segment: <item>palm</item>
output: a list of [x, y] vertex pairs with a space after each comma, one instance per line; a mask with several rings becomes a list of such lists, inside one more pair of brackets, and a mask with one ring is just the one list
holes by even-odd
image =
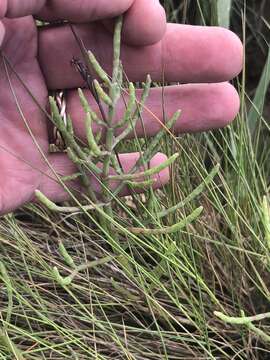
[[[15, 103], [15, 99], [7, 80], [7, 75], [3, 61], [0, 67], [0, 88], [6, 91], [1, 91], [0, 104], [1, 121], [0, 142], [1, 146], [0, 151], [1, 176], [0, 181], [0, 206], [2, 211], [5, 212], [13, 209], [32, 199], [34, 194], [34, 190], [39, 186], [45, 164], [40, 153], [29, 132], [21, 114]], [[42, 107], [46, 106], [47, 96], [47, 91], [43, 77], [36, 58], [37, 52], [37, 35], [34, 20], [30, 17], [20, 19], [3, 21], [6, 27], [6, 39], [3, 48], [4, 55], [11, 61], [14, 68], [31, 91]], [[48, 142], [46, 122], [45, 117], [20, 83], [14, 74], [8, 69], [10, 75], [11, 83], [25, 118], [29, 125], [37, 142], [45, 153], [48, 151]]]

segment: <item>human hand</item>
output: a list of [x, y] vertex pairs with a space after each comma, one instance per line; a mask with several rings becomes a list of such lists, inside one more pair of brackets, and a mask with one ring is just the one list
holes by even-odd
[[[239, 107], [239, 99], [235, 90], [226, 81], [237, 75], [241, 69], [242, 59], [242, 46], [237, 37], [227, 30], [215, 28], [203, 28], [169, 24], [164, 37], [165, 25], [164, 12], [156, 0], [148, 1], [140, 0], [96, 1], [72, 2], [65, 0], [44, 1], [22, 0], [18, 2], [10, 0], [0, 2], [0, 15], [3, 19], [0, 25], [0, 41], [2, 51], [41, 106], [45, 108], [48, 100], [48, 90], [61, 89], [68, 89], [67, 100], [67, 108], [73, 119], [76, 135], [85, 139], [83, 116], [75, 88], [83, 85], [81, 77], [70, 66], [71, 57], [80, 57], [78, 46], [67, 25], [59, 25], [37, 30], [32, 16], [22, 17], [31, 14], [48, 21], [66, 19], [77, 23], [81, 22], [88, 23], [75, 26], [76, 31], [87, 47], [93, 51], [107, 71], [111, 71], [112, 45], [112, 36], [110, 30], [110, 21], [104, 20], [118, 15], [126, 11], [123, 35], [122, 59], [125, 71], [131, 81], [143, 81], [148, 73], [157, 81], [161, 81], [164, 75], [166, 81], [200, 84], [167, 87], [164, 92], [166, 115], [169, 116], [179, 108], [183, 110], [181, 119], [175, 126], [175, 132], [201, 131], [224, 126], [234, 119]], [[14, 73], [9, 70], [13, 93], [8, 83], [5, 64], [1, 60], [0, 69], [0, 118], [1, 122], [0, 143], [0, 163], [1, 169], [0, 192], [0, 212], [5, 213], [33, 200], [35, 190], [39, 189], [53, 201], [62, 201], [67, 199], [67, 194], [56, 181], [48, 164], [44, 159], [44, 155], [56, 172], [64, 176], [75, 172], [74, 166], [65, 154], [49, 154], [48, 121]], [[160, 125], [151, 112], [162, 120], [162, 100], [161, 89], [154, 88], [145, 106], [150, 110], [143, 113], [144, 125], [148, 134], [152, 135], [159, 130]], [[123, 168], [128, 171], [136, 161], [139, 155], [133, 153], [120, 155]], [[158, 176], [155, 186], [159, 186], [168, 181], [168, 171], [164, 170]], [[165, 160], [165, 155], [157, 154], [150, 163], [151, 167]], [[124, 102], [116, 111], [119, 116], [124, 109]], [[18, 101], [17, 107], [14, 101], [14, 93]], [[137, 127], [137, 133], [142, 134], [142, 129]], [[94, 102], [89, 94], [89, 102]], [[79, 183], [71, 186], [79, 188]]]

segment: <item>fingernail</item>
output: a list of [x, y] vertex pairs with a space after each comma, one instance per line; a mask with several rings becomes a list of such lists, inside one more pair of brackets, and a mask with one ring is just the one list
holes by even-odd
[[5, 29], [1, 21], [0, 24], [0, 47], [1, 45], [2, 44], [5, 33]]

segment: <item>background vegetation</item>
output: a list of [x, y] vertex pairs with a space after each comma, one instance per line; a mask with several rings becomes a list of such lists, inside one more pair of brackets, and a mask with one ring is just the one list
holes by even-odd
[[[160, 150], [170, 154], [180, 151], [180, 160], [173, 166], [170, 184], [158, 192], [149, 191], [143, 196], [134, 196], [123, 201], [132, 219], [142, 215], [146, 227], [153, 223], [162, 227], [175, 224], [201, 205], [204, 209], [202, 215], [193, 223], [173, 234], [161, 235], [157, 234], [125, 235], [120, 239], [120, 255], [116, 257], [103, 232], [83, 213], [64, 214], [51, 212], [41, 205], [32, 205], [2, 218], [0, 224], [0, 359], [103, 359], [169, 360], [208, 359], [270, 359], [270, 325], [269, 309], [270, 301], [270, 223], [269, 196], [270, 177], [269, 154], [269, 114], [268, 89], [270, 76], [269, 25], [270, 11], [266, 1], [249, 0], [246, 4], [241, 0], [216, 2], [203, 0], [185, 1], [178, 5], [179, 1], [164, 0], [169, 21], [202, 24], [229, 24], [244, 40], [247, 57], [244, 72], [235, 82], [242, 100], [241, 110], [236, 121], [228, 128], [208, 134], [185, 135], [175, 139], [168, 135], [162, 142]], [[52, 267], [56, 267], [62, 276], [72, 276], [72, 284], [66, 285], [56, 280]], [[120, 205], [114, 209], [114, 220], [122, 224], [126, 222]], [[161, 217], [156, 216], [164, 209], [180, 203], [176, 212]], [[125, 144], [126, 149], [137, 148], [137, 141]], [[228, 3], [225, 10], [219, 6]]]

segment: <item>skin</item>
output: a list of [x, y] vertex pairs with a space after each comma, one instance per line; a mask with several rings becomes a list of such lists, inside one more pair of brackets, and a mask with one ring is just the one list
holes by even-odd
[[[239, 108], [239, 98], [234, 88], [227, 82], [241, 71], [242, 61], [242, 46], [240, 40], [228, 30], [217, 28], [204, 28], [170, 24], [166, 24], [164, 11], [157, 0], [76, 0], [0, 0], [0, 48], [42, 107], [46, 107], [48, 99], [48, 90], [67, 88], [68, 111], [73, 117], [76, 134], [84, 140], [85, 136], [83, 128], [83, 115], [76, 93], [76, 87], [83, 85], [82, 80], [70, 65], [72, 56], [79, 57], [78, 47], [66, 25], [51, 26], [37, 31], [33, 17], [48, 21], [67, 19], [76, 23], [75, 29], [87, 47], [91, 49], [108, 72], [111, 70], [112, 40], [112, 18], [125, 12], [122, 54], [125, 71], [131, 81], [143, 81], [149, 72], [155, 81], [162, 81], [164, 75], [166, 81], [183, 83], [185, 85], [166, 87], [164, 93], [166, 116], [170, 116], [176, 109], [182, 109], [182, 117], [174, 128], [175, 133], [203, 131], [225, 126], [235, 118]], [[54, 201], [64, 201], [69, 197], [55, 179], [53, 173], [41, 154], [29, 133], [29, 128], [50, 164], [58, 174], [69, 175], [75, 172], [75, 168], [65, 154], [49, 154], [48, 129], [50, 125], [49, 121], [40, 110], [14, 74], [9, 71], [11, 83], [24, 116], [24, 121], [14, 101], [14, 96], [8, 83], [5, 67], [1, 57], [0, 62], [0, 162], [1, 169], [0, 188], [0, 213], [4, 214], [28, 202], [34, 201], [34, 190], [39, 189]], [[146, 130], [151, 137], [161, 128], [156, 118], [162, 119], [161, 96], [161, 89], [156, 88], [151, 91], [143, 117]], [[127, 172], [137, 160], [138, 154], [121, 154], [120, 159], [123, 167]], [[161, 186], [169, 180], [169, 170], [163, 170], [156, 178], [156, 187]], [[165, 155], [159, 153], [152, 160], [150, 166], [154, 166], [165, 160]], [[116, 122], [123, 111], [124, 103], [120, 103], [117, 111]], [[72, 186], [80, 190], [79, 184], [73, 181]], [[142, 128], [138, 125], [137, 132], [142, 135]], [[94, 187], [98, 187], [94, 179], [90, 179]], [[89, 101], [94, 104], [90, 94]]]

